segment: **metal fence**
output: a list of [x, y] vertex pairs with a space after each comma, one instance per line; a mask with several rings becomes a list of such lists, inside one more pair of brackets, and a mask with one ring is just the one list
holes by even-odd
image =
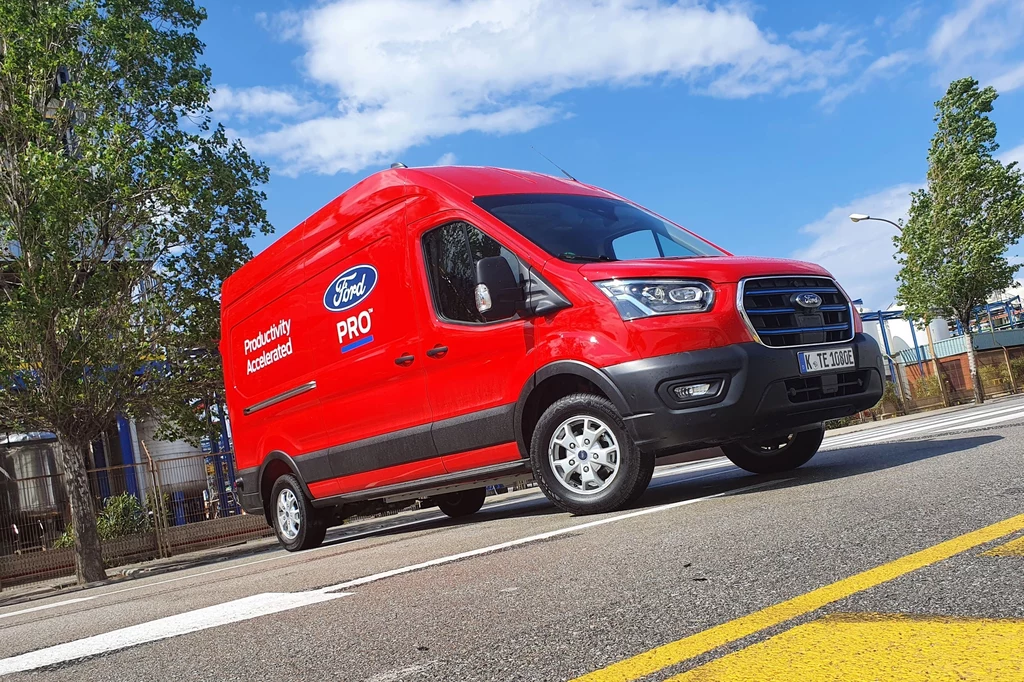
[[[233, 481], [233, 462], [229, 453], [165, 457], [138, 464], [100, 468], [87, 472], [103, 548], [104, 561], [109, 567], [272, 535], [262, 515], [245, 515], [238, 504]], [[17, 445], [4, 453], [10, 478], [0, 480], [0, 587], [74, 575], [73, 535], [70, 526], [71, 515], [61, 475], [42, 452], [19, 453]]]

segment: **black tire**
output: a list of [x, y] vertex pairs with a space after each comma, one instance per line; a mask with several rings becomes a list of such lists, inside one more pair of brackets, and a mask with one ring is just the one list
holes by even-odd
[[[314, 548], [322, 544], [326, 534], [327, 526], [324, 515], [314, 508], [296, 478], [291, 475], [283, 475], [275, 481], [269, 503], [269, 513], [275, 533], [281, 545], [288, 551], [297, 551]], [[297, 521], [297, 527], [282, 528], [282, 519], [279, 513], [280, 504], [288, 508], [291, 502], [289, 494], [294, 498], [294, 517]]]
[[474, 514], [483, 506], [486, 496], [486, 488], [477, 488], [445, 494], [434, 499], [443, 513], [452, 518], [459, 518]]
[[747, 471], [760, 474], [777, 473], [796, 469], [809, 461], [817, 452], [822, 442], [824, 434], [824, 427], [820, 425], [813, 429], [791, 434], [791, 440], [786, 444], [782, 444], [780, 438], [726, 445], [722, 447], [724, 454], [737, 466]]
[[[609, 512], [624, 508], [640, 497], [650, 482], [654, 467], [654, 454], [641, 452], [627, 432], [622, 419], [612, 403], [602, 397], [589, 394], [573, 394], [560, 399], [546, 409], [536, 424], [530, 447], [531, 466], [538, 485], [550, 501], [564, 511], [579, 515]], [[618, 468], [613, 478], [601, 492], [584, 493], [570, 489], [553, 469], [548, 456], [548, 449], [555, 432], [566, 422], [575, 417], [592, 417], [598, 419], [608, 428], [617, 443]], [[610, 474], [602, 479], [608, 482]], [[595, 472], [607, 470], [595, 468]]]
[[640, 499], [649, 486], [651, 480], [652, 480], [655, 466], [651, 466], [646, 475], [646, 480], [641, 484], [637, 485], [632, 496], [627, 501], [626, 506], [630, 506]]

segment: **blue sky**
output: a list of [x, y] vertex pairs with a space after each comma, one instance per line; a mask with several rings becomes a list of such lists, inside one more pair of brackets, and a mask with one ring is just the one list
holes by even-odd
[[[896, 219], [906, 215], [909, 191], [924, 182], [934, 103], [950, 80], [969, 74], [1001, 91], [995, 112], [1003, 158], [1024, 160], [1024, 0], [954, 0], [950, 2], [777, 2], [708, 4], [649, 0], [334, 0], [281, 2], [210, 0], [202, 35], [217, 91], [212, 101], [215, 116], [271, 167], [267, 209], [280, 235], [358, 180], [398, 160], [411, 166], [453, 162], [555, 172], [530, 147], [535, 146], [580, 179], [624, 195], [740, 254], [794, 257], [828, 266], [853, 295], [873, 306], [888, 306], [894, 293], [891, 229], [880, 223], [850, 223], [848, 213], [861, 212]], [[257, 252], [273, 237], [253, 240]]]

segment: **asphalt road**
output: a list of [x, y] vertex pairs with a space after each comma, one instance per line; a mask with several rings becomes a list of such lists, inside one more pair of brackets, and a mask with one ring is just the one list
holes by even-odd
[[275, 550], [227, 562], [0, 608], [0, 670], [14, 680], [217, 680], [290, 679], [359, 680], [566, 680], [589, 674], [586, 680], [852, 679], [851, 668], [867, 679], [928, 679], [928, 665], [947, 666], [950, 679], [1024, 679], [1024, 541], [1024, 487], [1024, 399], [986, 407], [977, 416], [890, 429], [886, 436], [837, 439], [803, 468], [783, 475], [754, 477], [720, 460], [660, 469], [650, 489], [633, 510], [595, 517], [571, 517], [553, 508], [538, 493], [496, 498], [471, 519], [456, 523], [431, 513], [404, 519], [397, 528], [354, 534], [352, 529], [337, 529], [321, 549], [294, 555]]

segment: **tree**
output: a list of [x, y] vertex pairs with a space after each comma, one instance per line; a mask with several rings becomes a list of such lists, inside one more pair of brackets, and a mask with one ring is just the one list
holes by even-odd
[[186, 433], [207, 429], [187, 424], [190, 412], [182, 407], [198, 395], [193, 385], [219, 375], [216, 352], [194, 353], [195, 349], [215, 350], [218, 337], [218, 300], [221, 281], [252, 255], [244, 240], [269, 228], [259, 185], [267, 181], [268, 170], [210, 120], [210, 70], [198, 61], [204, 47], [195, 34], [206, 14], [190, 0], [4, 0], [0, 5], [0, 422], [5, 428], [52, 431], [70, 502], [79, 581], [86, 582], [105, 578], [86, 468], [91, 443], [114, 424], [119, 413], [135, 419], [168, 413]]
[[1012, 286], [1018, 266], [1008, 262], [1006, 251], [1024, 236], [1024, 180], [1016, 162], [1004, 165], [992, 156], [997, 149], [995, 124], [988, 116], [998, 95], [992, 87], [981, 88], [972, 77], [952, 82], [943, 98], [936, 103], [937, 131], [931, 141], [926, 188], [913, 192], [908, 223], [894, 241], [898, 249], [897, 259], [901, 266], [897, 297], [911, 315], [923, 317], [926, 323], [937, 316], [959, 320], [966, 334], [970, 373], [977, 403], [983, 401], [970, 325], [975, 307], [986, 303], [991, 294]]

